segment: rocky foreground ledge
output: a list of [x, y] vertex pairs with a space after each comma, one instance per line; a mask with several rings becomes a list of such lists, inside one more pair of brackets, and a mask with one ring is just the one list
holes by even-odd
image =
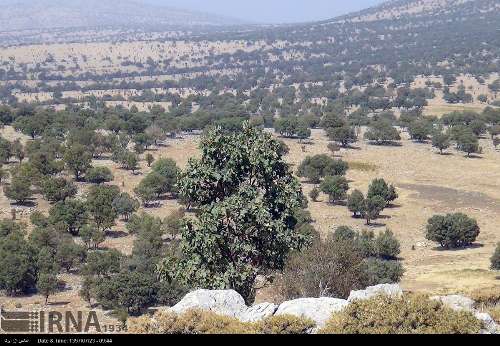
[[[318, 329], [324, 326], [334, 313], [341, 311], [355, 300], [366, 300], [378, 295], [384, 295], [396, 298], [402, 297], [403, 292], [400, 286], [396, 284], [384, 284], [366, 288], [365, 290], [351, 291], [347, 300], [327, 297], [317, 298], [302, 298], [284, 302], [278, 305], [271, 303], [263, 303], [248, 307], [239, 293], [233, 290], [197, 290], [188, 294], [177, 304], [170, 308], [161, 308], [160, 310], [181, 314], [193, 309], [208, 311], [224, 316], [233, 317], [243, 322], [256, 322], [272, 316], [290, 315], [312, 319], [316, 324]], [[483, 322], [484, 326], [482, 333], [500, 333], [499, 327], [490, 315], [475, 309], [475, 302], [470, 298], [458, 295], [449, 295], [447, 296], [434, 296], [429, 299], [439, 300], [446, 306], [457, 311], [465, 310], [470, 312], [479, 320]]]

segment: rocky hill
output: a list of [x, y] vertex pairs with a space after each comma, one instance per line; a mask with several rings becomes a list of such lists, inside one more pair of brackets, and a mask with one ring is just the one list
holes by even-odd
[[354, 22], [366, 22], [384, 20], [394, 20], [414, 18], [420, 18], [428, 16], [435, 17], [457, 14], [464, 16], [471, 13], [488, 13], [500, 10], [500, 3], [495, 0], [393, 0], [385, 2], [378, 6], [347, 15], [339, 18], [342, 22], [344, 20]]
[[4, 4], [0, 13], [0, 31], [10, 31], [34, 29], [63, 28], [108, 27], [123, 27], [132, 28], [136, 27], [189, 26], [213, 26], [241, 24], [239, 20], [199, 12], [183, 10], [174, 8], [142, 4], [127, 0], [108, 0], [104, 1], [94, 0], [73, 0], [69, 1], [57, 0], [19, 0], [19, 2]]

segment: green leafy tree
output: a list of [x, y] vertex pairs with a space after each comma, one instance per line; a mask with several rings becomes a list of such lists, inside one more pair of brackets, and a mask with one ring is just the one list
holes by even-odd
[[431, 133], [433, 128], [432, 127], [432, 123], [425, 119], [419, 119], [409, 124], [408, 131], [410, 135], [411, 139], [412, 139], [419, 142], [423, 142], [427, 140]]
[[467, 157], [471, 157], [469, 156], [474, 153], [480, 154], [482, 153], [482, 149], [479, 145], [479, 143], [478, 139], [474, 133], [470, 132], [463, 132], [457, 139], [457, 149], [467, 154]]
[[426, 236], [426, 239], [437, 242], [444, 248], [458, 248], [467, 246], [473, 243], [479, 235], [480, 231], [477, 221], [461, 213], [456, 213], [454, 214], [448, 214], [444, 216], [438, 215], [434, 216], [428, 220]]
[[330, 203], [335, 203], [342, 200], [346, 199], [346, 194], [349, 188], [347, 180], [343, 177], [339, 176], [327, 176], [321, 184], [320, 187], [321, 191], [328, 195]]
[[169, 214], [163, 221], [166, 233], [168, 233], [170, 236], [175, 237], [180, 234], [182, 233], [182, 228], [184, 224], [185, 210], [182, 208], [179, 209], [174, 211]]
[[500, 270], [500, 243], [498, 243], [496, 248], [491, 258], [491, 269], [496, 270]]
[[1, 137], [0, 138], [0, 163], [8, 163], [8, 162], [13, 154], [12, 151], [12, 144], [7, 140]]
[[161, 193], [168, 193], [175, 192], [175, 186], [177, 181], [177, 177], [180, 171], [175, 161], [171, 159], [158, 159], [152, 167], [152, 171], [158, 174], [164, 178], [163, 185], [161, 189]]
[[13, 176], [10, 185], [4, 185], [3, 190], [6, 197], [14, 201], [19, 204], [24, 204], [28, 199], [32, 197], [33, 194], [31, 181], [29, 177], [23, 176]]
[[0, 289], [4, 290], [8, 296], [18, 292], [26, 292], [35, 286], [36, 278], [36, 254], [34, 250], [24, 238], [23, 234], [19, 232], [14, 232], [5, 237], [0, 237]]
[[372, 257], [365, 259], [364, 266], [364, 271], [366, 274], [366, 285], [371, 286], [382, 284], [390, 284], [399, 282], [403, 276], [404, 272], [404, 269], [400, 261], [386, 260], [381, 259]]
[[63, 202], [67, 199], [75, 196], [77, 192], [77, 188], [75, 184], [63, 178], [57, 177], [49, 177], [44, 179], [41, 187], [42, 193], [47, 200], [52, 203], [63, 201]]
[[307, 237], [296, 232], [294, 211], [302, 205], [303, 197], [299, 182], [294, 178], [282, 157], [281, 146], [271, 135], [244, 124], [242, 132], [226, 133], [221, 128], [212, 128], [203, 136], [200, 147], [202, 153], [201, 160], [191, 159], [186, 169], [180, 175], [179, 184], [179, 192], [187, 201], [201, 208], [196, 220], [187, 220], [182, 233], [181, 250], [182, 256], [177, 260], [168, 257], [159, 268], [162, 278], [179, 277], [188, 285], [216, 289], [232, 288], [239, 292], [247, 301], [252, 301], [255, 279], [259, 273], [282, 269], [291, 250], [300, 250], [308, 241]]
[[373, 180], [370, 185], [368, 191], [367, 198], [371, 198], [375, 196], [379, 196], [383, 198], [386, 203], [389, 204], [398, 198], [398, 195], [394, 186], [386, 183], [384, 179], [379, 178]]
[[76, 180], [79, 181], [82, 175], [86, 173], [89, 168], [91, 168], [92, 157], [92, 153], [84, 146], [80, 144], [76, 143], [67, 148], [64, 155], [63, 160], [68, 170], [70, 170], [74, 175]]
[[143, 179], [140, 184], [136, 187], [134, 188], [134, 192], [137, 197], [142, 201], [144, 207], [148, 207], [152, 201], [154, 201], [157, 196], [157, 191], [153, 185], [147, 184], [146, 184]]
[[491, 137], [491, 139], [494, 139], [495, 137], [500, 135], [500, 124], [496, 125], [493, 125], [488, 128], [488, 131]]
[[83, 201], [76, 199], [69, 199], [56, 203], [49, 211], [48, 224], [57, 225], [71, 234], [75, 236], [78, 236], [81, 229], [88, 221], [89, 215], [87, 211], [85, 203]]
[[442, 152], [450, 147], [450, 139], [449, 135], [441, 132], [437, 132], [439, 133], [435, 133], [432, 137], [432, 146], [436, 148], [440, 151], [440, 155], [444, 153]]
[[375, 249], [377, 256], [383, 259], [390, 260], [397, 258], [400, 253], [400, 244], [396, 237], [394, 236], [393, 232], [386, 228], [386, 231], [378, 235], [375, 240]]
[[90, 186], [87, 196], [86, 203], [86, 208], [96, 226], [98, 231], [104, 231], [114, 226], [117, 216], [117, 212], [113, 207], [113, 202], [120, 193], [118, 186], [96, 185]]
[[110, 250], [95, 252], [90, 252], [87, 258], [87, 262], [82, 270], [85, 275], [90, 275], [100, 277], [98, 278], [110, 277], [111, 275], [119, 272], [121, 267], [121, 263], [123, 260], [123, 255], [119, 251], [115, 249]]
[[87, 182], [93, 183], [96, 184], [102, 184], [106, 182], [111, 182], [114, 178], [112, 173], [110, 169], [106, 167], [93, 167], [88, 170], [85, 177]]
[[11, 145], [12, 154], [18, 159], [21, 164], [22, 162], [26, 156], [26, 153], [24, 147], [19, 139], [14, 140]]
[[332, 239], [336, 241], [348, 240], [352, 240], [356, 239], [357, 233], [352, 228], [345, 226], [340, 226], [335, 229], [333, 234], [332, 235]]
[[362, 192], [358, 190], [354, 190], [348, 197], [347, 204], [348, 209], [353, 213], [354, 217], [358, 217], [362, 215], [363, 215], [364, 210], [365, 206], [365, 198]]
[[311, 182], [315, 184], [319, 183], [321, 179], [327, 176], [341, 176], [345, 175], [348, 169], [348, 165], [345, 161], [333, 159], [327, 155], [316, 155], [314, 156], [309, 156], [304, 159], [299, 166], [297, 173], [299, 177], [305, 177]]
[[126, 222], [127, 220], [128, 222], [130, 215], [136, 212], [139, 207], [139, 203], [136, 199], [132, 197], [127, 193], [122, 193], [116, 197], [113, 201], [112, 205], [118, 214], [123, 216]]
[[363, 216], [365, 219], [367, 225], [370, 225], [371, 221], [378, 218], [386, 206], [386, 202], [381, 196], [375, 195], [375, 196], [366, 198], [364, 204], [363, 212]]
[[18, 232], [20, 233], [24, 233], [25, 229], [24, 225], [9, 219], [2, 219], [4, 220], [0, 220], [0, 238], [5, 237], [12, 233]]
[[354, 241], [342, 239], [329, 239], [325, 241], [316, 241], [301, 253], [296, 253], [290, 257], [278, 286], [281, 294], [285, 300], [307, 297], [333, 297], [346, 299], [351, 291], [366, 287], [363, 270], [364, 264], [364, 256]]
[[385, 120], [379, 120], [373, 122], [370, 126], [368, 130], [365, 134], [365, 137], [367, 140], [376, 142], [376, 144], [381, 144], [390, 143], [395, 141], [399, 141], [401, 138], [399, 133], [397, 129], [393, 127], [391, 123]]
[[130, 234], [135, 234], [150, 233], [155, 231], [159, 231], [161, 236], [164, 232], [163, 224], [161, 219], [150, 215], [145, 213], [141, 213], [140, 215], [134, 214], [130, 219], [127, 225], [127, 229]]
[[357, 138], [355, 130], [349, 126], [345, 125], [341, 127], [330, 128], [326, 131], [330, 140], [338, 143], [345, 148], [349, 146], [349, 144], [356, 142]]
[[78, 265], [85, 259], [86, 255], [85, 248], [81, 245], [75, 243], [73, 239], [67, 238], [60, 242], [56, 249], [55, 260], [60, 267], [64, 269], [69, 273], [71, 269]]
[[129, 151], [125, 151], [120, 158], [120, 161], [122, 168], [132, 171], [134, 173], [138, 168], [139, 159], [136, 153], [134, 153]]
[[57, 275], [53, 273], [41, 273], [39, 276], [37, 283], [37, 289], [40, 294], [45, 297], [45, 305], [46, 303], [47, 305], [49, 296], [57, 292], [58, 288], [58, 282]]

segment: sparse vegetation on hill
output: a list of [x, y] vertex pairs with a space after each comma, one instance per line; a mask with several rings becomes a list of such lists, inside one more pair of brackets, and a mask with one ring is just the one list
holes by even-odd
[[[142, 315], [151, 307], [175, 305], [186, 292], [198, 288], [237, 290], [247, 302], [324, 296], [346, 298], [351, 290], [379, 284], [400, 282], [404, 290], [454, 293], [496, 286], [498, 263], [497, 230], [500, 195], [497, 188], [500, 138], [498, 4], [492, 0], [464, 1], [395, 1], [364, 12], [319, 23], [188, 32], [80, 28], [0, 34], [0, 215], [0, 305], [31, 307], [65, 302], [67, 309], [113, 310], [102, 319]], [[390, 303], [380, 299], [358, 304], [330, 321], [325, 331], [374, 332], [477, 332], [477, 322], [467, 314], [456, 313], [420, 297], [406, 296]], [[307, 320], [280, 316], [249, 324], [194, 311], [184, 316], [160, 315], [155, 323], [146, 318], [134, 319], [138, 332], [181, 333], [243, 332], [262, 333], [304, 333], [314, 326]], [[484, 308], [495, 313], [495, 292], [484, 298]]]

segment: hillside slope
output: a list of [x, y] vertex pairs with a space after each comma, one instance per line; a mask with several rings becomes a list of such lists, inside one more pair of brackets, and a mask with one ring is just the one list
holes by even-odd
[[104, 1], [94, 0], [73, 0], [69, 1], [57, 0], [21, 0], [17, 3], [3, 6], [0, 12], [0, 31], [10, 31], [32, 29], [63, 28], [92, 27], [140, 27], [173, 26], [228, 25], [239, 24], [239, 20], [209, 14], [172, 8], [141, 4], [127, 0], [108, 0]]

